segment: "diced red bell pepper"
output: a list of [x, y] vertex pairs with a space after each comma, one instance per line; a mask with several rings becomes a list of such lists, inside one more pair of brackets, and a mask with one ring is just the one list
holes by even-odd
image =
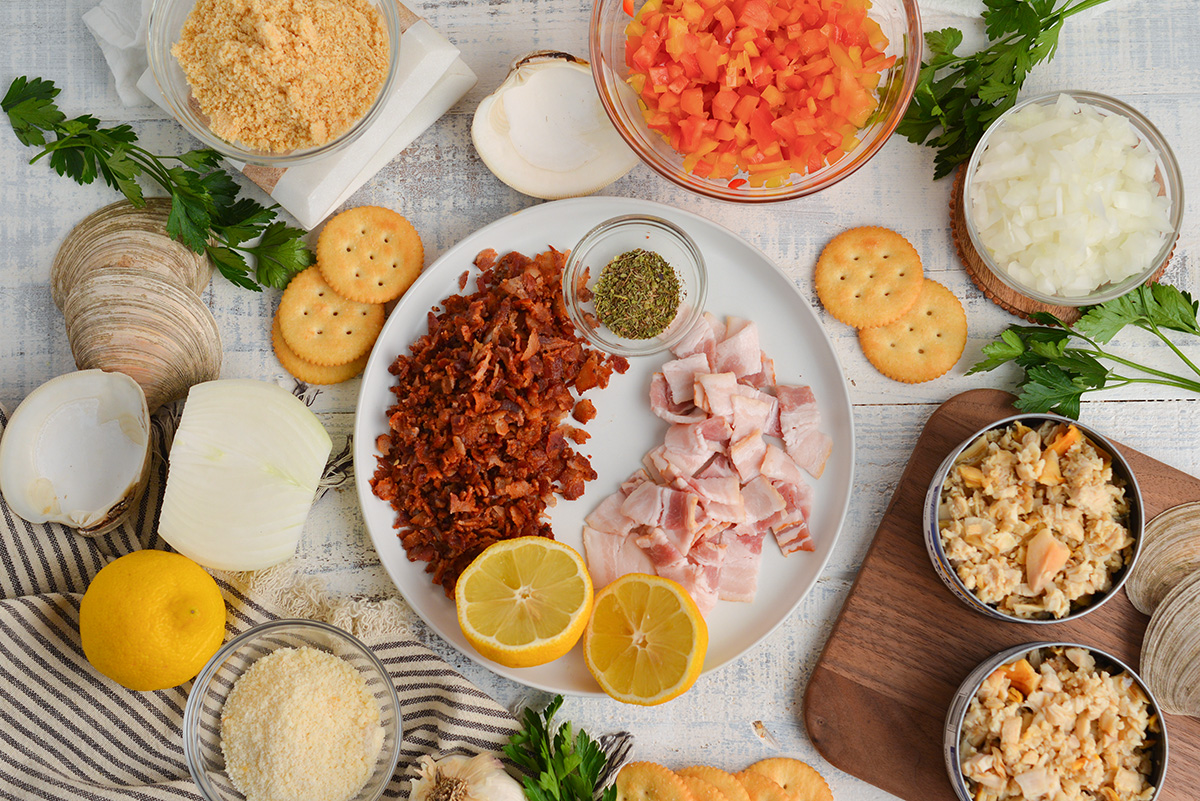
[[[877, 108], [877, 87], [896, 59], [885, 55], [888, 42], [878, 24], [868, 16], [870, 0], [645, 0], [626, 29], [625, 59], [631, 70], [629, 81], [643, 105], [647, 124], [684, 155], [684, 168], [698, 176], [744, 186], [743, 171], [752, 186], [781, 186], [794, 174], [818, 170], [859, 146], [858, 133]], [[626, 13], [632, 13], [632, 0], [624, 0]]]

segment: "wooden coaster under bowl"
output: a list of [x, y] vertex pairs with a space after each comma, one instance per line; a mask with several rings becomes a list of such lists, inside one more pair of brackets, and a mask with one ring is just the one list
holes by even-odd
[[[1081, 315], [1080, 307], [1053, 305], [1034, 300], [1016, 291], [998, 279], [987, 266], [973, 246], [966, 225], [963, 197], [966, 164], [962, 164], [956, 171], [951, 197], [949, 204], [952, 236], [960, 259], [973, 283], [993, 302], [1010, 313], [1029, 321], [1034, 312], [1048, 312], [1068, 323], [1074, 323]], [[1169, 256], [1160, 268], [1148, 279], [1147, 283], [1158, 282], [1170, 262]]]

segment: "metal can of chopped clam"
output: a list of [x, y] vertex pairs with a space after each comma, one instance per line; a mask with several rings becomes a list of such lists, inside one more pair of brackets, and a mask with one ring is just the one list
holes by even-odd
[[[1141, 550], [1144, 519], [1142, 498], [1136, 478], [1126, 459], [1111, 441], [1088, 426], [1055, 414], [1021, 414], [999, 420], [973, 433], [948, 455], [935, 472], [928, 489], [923, 510], [923, 537], [935, 572], [950, 591], [968, 607], [990, 618], [1010, 622], [1042, 624], [1073, 620], [1098, 608], [1118, 591], [1132, 571]], [[1121, 479], [1128, 510], [1122, 522], [1132, 542], [1121, 568], [1110, 574], [1111, 586], [1089, 596], [1086, 602], [1072, 603], [1068, 614], [1023, 616], [1003, 610], [979, 597], [961, 578], [940, 534], [943, 524], [943, 494], [951, 473], [969, 451], [990, 432], [1005, 429], [1018, 424], [1034, 429], [1048, 423], [1077, 428], [1100, 457], [1110, 459], [1112, 477]]]
[[[1098, 648], [1071, 642], [1032, 642], [1005, 649], [984, 660], [963, 681], [952, 698], [945, 721], [943, 751], [948, 777], [958, 801], [994, 800], [1013, 801], [1024, 798], [1063, 797], [1154, 800], [1160, 797], [1169, 762], [1169, 739], [1156, 699], [1138, 674], [1119, 659]], [[1120, 702], [1123, 715], [1144, 715], [1145, 738], [1126, 754], [1098, 754], [1103, 757], [1105, 778], [1103, 786], [1086, 788], [1091, 794], [1044, 795], [1047, 786], [1035, 786], [1035, 782], [1057, 784], [1055, 775], [1026, 775], [1039, 768], [1062, 769], [1061, 775], [1077, 779], [1082, 775], [1076, 764], [1023, 766], [1032, 769], [1010, 775], [1021, 794], [1012, 794], [1009, 781], [999, 788], [985, 786], [965, 776], [970, 760], [996, 760], [1003, 749], [997, 744], [985, 741], [990, 734], [979, 726], [978, 716], [968, 715], [972, 703], [996, 672], [1008, 669], [1002, 682], [995, 682], [993, 690], [1003, 690], [1007, 698], [980, 700], [990, 706], [985, 713], [994, 716], [1011, 706], [1016, 726], [1027, 728], [1029, 717], [1038, 717], [1043, 700], [1036, 695], [1039, 688], [1020, 692], [1022, 669], [1027, 680], [1046, 681], [1048, 672], [1031, 668], [1059, 656], [1078, 669], [1109, 673], [1109, 686]], [[1132, 759], [1146, 770], [1135, 777], [1119, 777], [1113, 766]], [[1077, 745], [1086, 750], [1088, 744], [1067, 743], [1058, 756]], [[1111, 784], [1122, 782], [1140, 785], [1118, 789]], [[1066, 683], [1060, 682], [1057, 692], [1069, 691]], [[1002, 767], [997, 772], [1001, 780], [1008, 774]], [[1085, 713], [1094, 702], [1090, 698]], [[1108, 738], [1116, 743], [1123, 738]]]

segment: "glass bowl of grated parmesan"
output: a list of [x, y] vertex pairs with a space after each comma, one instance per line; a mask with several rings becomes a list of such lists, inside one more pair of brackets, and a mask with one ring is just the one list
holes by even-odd
[[183, 725], [185, 757], [192, 777], [206, 801], [271, 801], [300, 798], [328, 801], [376, 801], [388, 786], [399, 757], [403, 731], [399, 703], [391, 675], [367, 645], [340, 629], [314, 620], [275, 620], [252, 628], [228, 642], [206, 665], [193, 684], [185, 707]]

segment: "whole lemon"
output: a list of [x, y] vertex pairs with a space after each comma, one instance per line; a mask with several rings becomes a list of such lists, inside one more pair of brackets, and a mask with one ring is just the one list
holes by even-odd
[[99, 672], [130, 689], [144, 691], [172, 688], [194, 677], [224, 641], [225, 607], [217, 582], [200, 566], [183, 555], [157, 550], [139, 550], [114, 560], [96, 574], [82, 599], [80, 609], [80, 635], [85, 656]]

